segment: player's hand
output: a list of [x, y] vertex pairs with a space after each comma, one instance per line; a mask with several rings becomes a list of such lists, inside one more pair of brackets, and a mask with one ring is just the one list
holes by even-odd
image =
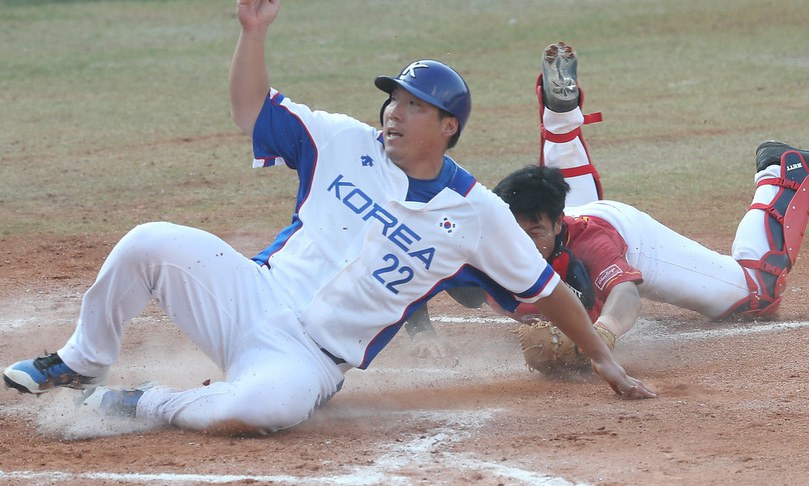
[[412, 345], [413, 355], [420, 358], [447, 358], [454, 357], [454, 349], [444, 340], [440, 338], [434, 330], [424, 330], [414, 335], [412, 339]]
[[611, 387], [621, 398], [632, 399], [654, 398], [658, 395], [646, 386], [643, 382], [626, 374], [625, 370], [613, 359], [609, 359], [601, 362], [591, 361], [594, 371], [611, 386]]
[[239, 20], [243, 28], [247, 30], [260, 27], [265, 28], [271, 24], [277, 16], [280, 6], [280, 0], [237, 0], [237, 8]]

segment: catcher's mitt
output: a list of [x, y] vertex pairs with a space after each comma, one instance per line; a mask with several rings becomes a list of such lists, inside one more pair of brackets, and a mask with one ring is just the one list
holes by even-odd
[[[544, 372], [552, 372], [567, 369], [581, 370], [590, 367], [590, 358], [580, 350], [576, 344], [554, 325], [546, 321], [537, 322], [522, 324], [516, 330], [526, 363], [531, 371], [536, 370]], [[594, 327], [599, 335], [612, 350], [614, 346], [615, 339], [610, 331], [601, 327]]]

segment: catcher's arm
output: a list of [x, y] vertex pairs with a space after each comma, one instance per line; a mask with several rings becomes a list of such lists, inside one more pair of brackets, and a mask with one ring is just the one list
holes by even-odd
[[[431, 334], [435, 337], [435, 330], [430, 319], [426, 304], [424, 304], [409, 316], [407, 321], [403, 325], [411, 338], [415, 338], [423, 334]], [[447, 292], [455, 301], [468, 308], [479, 308], [486, 300], [486, 293], [480, 287], [461, 287], [448, 289]]]
[[557, 285], [548, 297], [539, 299], [535, 304], [538, 310], [580, 347], [590, 357], [592, 366], [598, 375], [607, 382], [618, 395], [627, 398], [651, 398], [657, 396], [643, 382], [627, 375], [625, 371], [614, 359], [610, 350], [596, 332], [584, 308], [578, 299], [566, 285]]
[[480, 308], [486, 301], [487, 294], [481, 287], [459, 287], [457, 288], [453, 288], [447, 289], [447, 292], [455, 301], [468, 308]]
[[606, 299], [600, 315], [594, 324], [603, 326], [608, 330], [617, 338], [629, 331], [635, 325], [636, 321], [640, 314], [641, 302], [636, 283], [632, 281], [626, 281], [615, 285], [609, 293]]
[[426, 304], [425, 304], [410, 315], [404, 324], [404, 327], [410, 337], [413, 338], [418, 335], [425, 332], [430, 332], [435, 333], [435, 329], [432, 325], [427, 308]]
[[410, 337], [413, 345], [413, 355], [422, 358], [442, 358], [450, 356], [453, 352], [448, 343], [438, 335], [434, 327], [431, 322], [426, 304], [425, 304], [408, 317], [404, 324], [405, 329]]

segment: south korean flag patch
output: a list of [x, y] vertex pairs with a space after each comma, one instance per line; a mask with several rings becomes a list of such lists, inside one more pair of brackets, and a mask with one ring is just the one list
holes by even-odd
[[452, 219], [447, 216], [443, 216], [440, 220], [438, 226], [449, 234], [452, 234], [456, 228], [456, 224], [452, 220]]

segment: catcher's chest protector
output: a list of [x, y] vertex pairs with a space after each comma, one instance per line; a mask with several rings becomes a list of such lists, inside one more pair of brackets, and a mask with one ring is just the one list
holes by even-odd
[[561, 276], [563, 280], [579, 299], [588, 311], [593, 309], [596, 301], [596, 297], [590, 277], [584, 264], [567, 248], [561, 247], [556, 255], [552, 256], [551, 264], [554, 270]]

